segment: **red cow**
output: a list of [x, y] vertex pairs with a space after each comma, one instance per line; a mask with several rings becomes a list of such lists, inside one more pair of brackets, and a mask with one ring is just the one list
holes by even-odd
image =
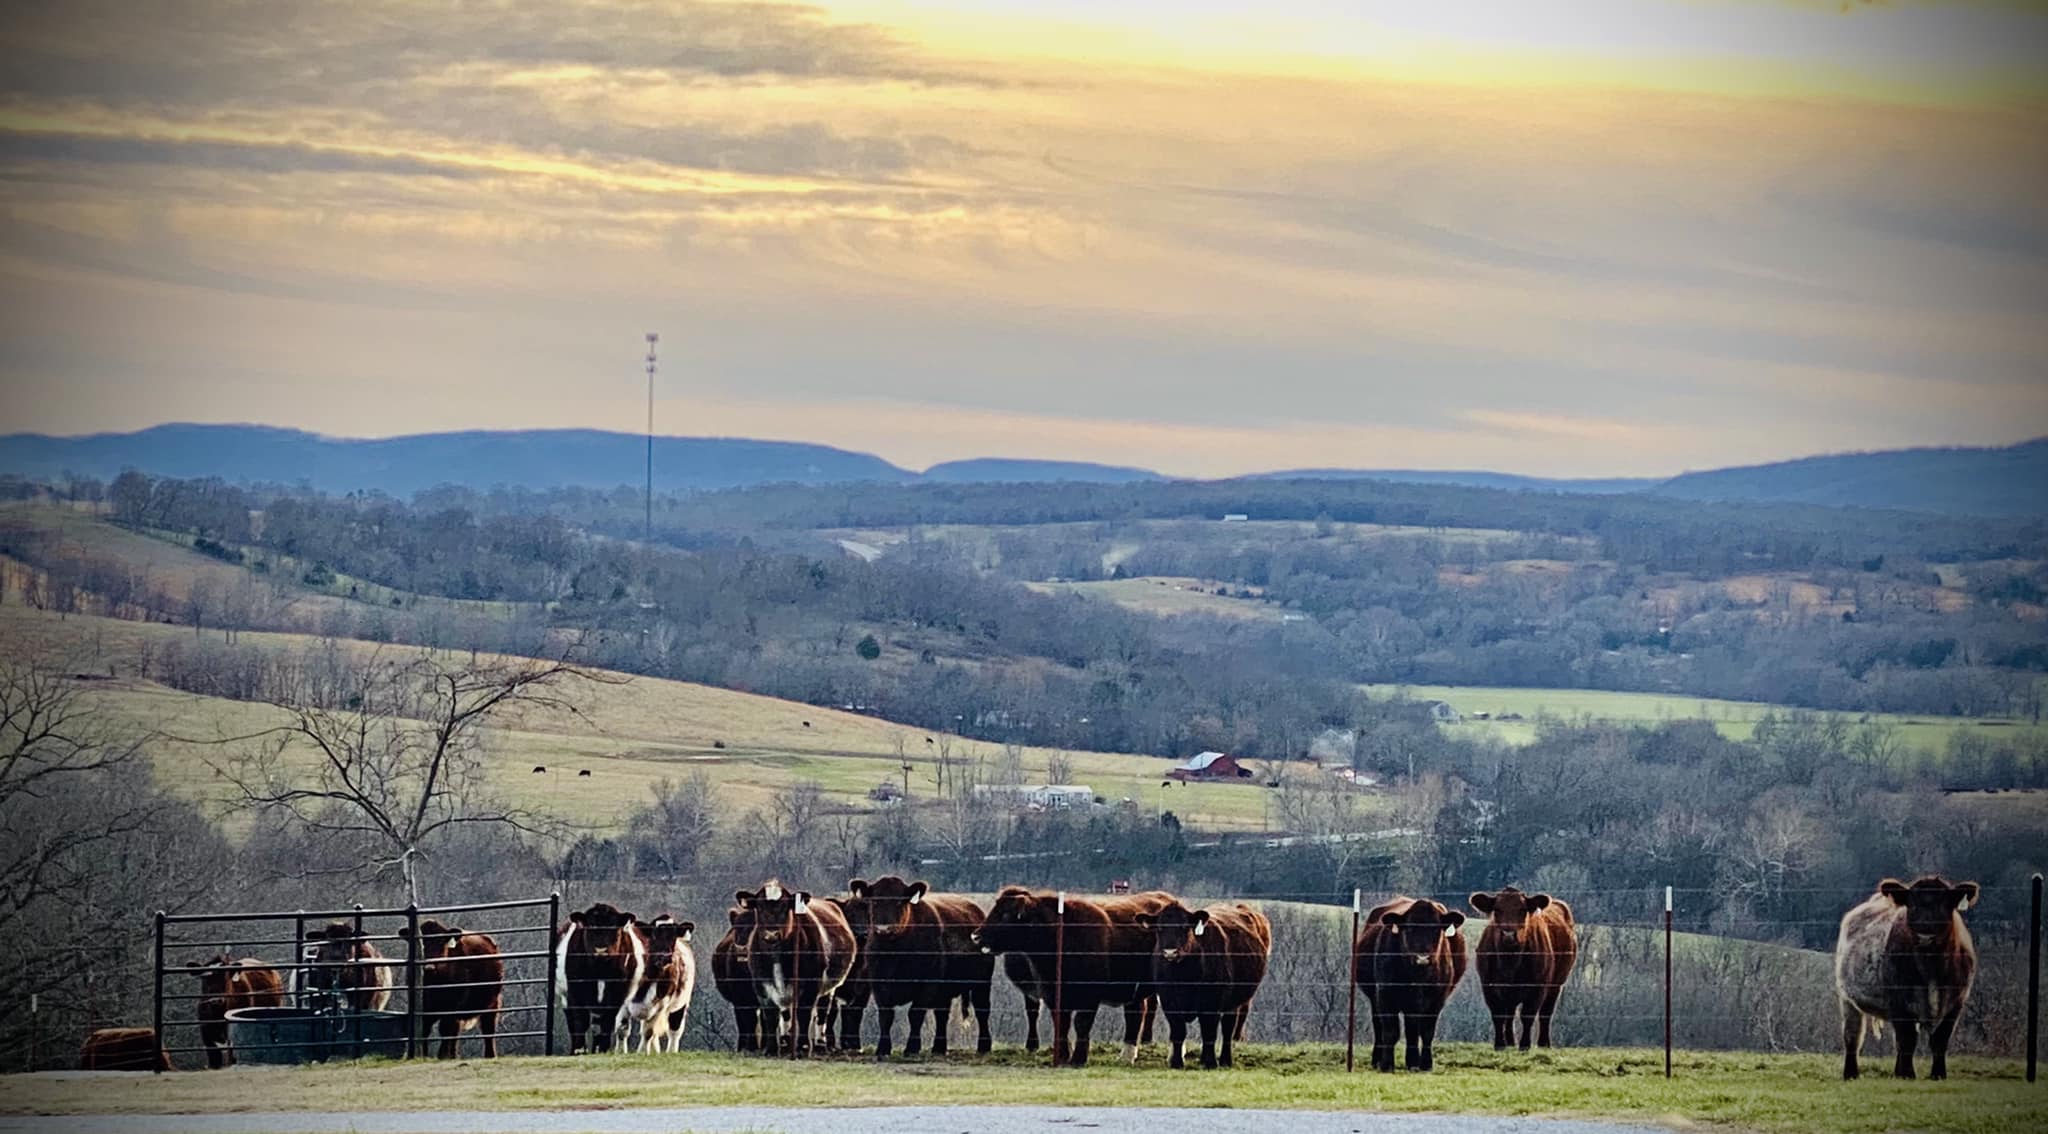
[[727, 910], [730, 928], [713, 949], [710, 966], [714, 987], [731, 1006], [736, 1028], [736, 1051], [743, 1053], [760, 1051], [759, 999], [753, 981], [746, 945], [752, 931], [753, 911], [737, 905]]
[[90, 1033], [80, 1049], [80, 1067], [87, 1070], [148, 1071], [168, 1071], [172, 1069], [168, 1052], [160, 1046], [153, 1030], [149, 1028], [103, 1028]]
[[808, 892], [792, 891], [772, 879], [755, 892], [737, 891], [734, 901], [754, 914], [746, 944], [748, 964], [760, 1005], [764, 1051], [778, 1051], [784, 1014], [791, 1013], [792, 1051], [808, 1055], [814, 1044], [816, 1015], [821, 1006], [828, 1007], [853, 967], [857, 946], [844, 914], [834, 905], [813, 899]]
[[894, 1017], [899, 1006], [910, 1008], [904, 1055], [917, 1055], [922, 1047], [922, 1028], [926, 1012], [933, 1014], [933, 1055], [944, 1055], [948, 1048], [948, 1023], [953, 1002], [964, 1001], [973, 1009], [978, 1023], [977, 1053], [991, 1051], [990, 991], [994, 962], [972, 939], [985, 920], [981, 907], [963, 896], [930, 893], [927, 882], [908, 882], [892, 874], [870, 882], [858, 878], [848, 881], [850, 921], [862, 925], [859, 951], [866, 965], [869, 990], [876, 1004], [879, 1028], [877, 1059], [886, 1059], [891, 1052]]
[[1406, 1022], [1406, 1068], [1412, 1071], [1427, 1071], [1433, 1068], [1433, 1042], [1439, 1014], [1467, 968], [1467, 953], [1461, 930], [1465, 916], [1432, 900], [1398, 897], [1369, 911], [1353, 948], [1353, 978], [1371, 1005], [1374, 1033], [1372, 1064], [1376, 1071], [1394, 1071], [1394, 1047]]
[[1575, 964], [1577, 953], [1576, 925], [1569, 904], [1546, 894], [1526, 895], [1512, 886], [1493, 894], [1474, 892], [1468, 900], [1474, 910], [1490, 917], [1476, 950], [1475, 967], [1494, 1025], [1494, 1046], [1499, 1051], [1513, 1043], [1517, 1014], [1521, 1018], [1520, 1050], [1529, 1050], [1533, 1035], [1537, 1047], [1552, 1047], [1551, 1020], [1562, 989]]
[[[1168, 1022], [1171, 1048], [1169, 1066], [1178, 1070], [1185, 1066], [1184, 1050], [1190, 1017], [1198, 1020], [1202, 1039], [1201, 1065], [1208, 1069], [1232, 1066], [1234, 1042], [1242, 1037], [1249, 1006], [1265, 976], [1271, 945], [1271, 926], [1264, 914], [1245, 905], [1217, 905], [1193, 912], [1175, 900], [1153, 914], [1138, 914], [1138, 922], [1154, 934], [1153, 979], [1161, 1009]], [[1220, 1024], [1223, 1035], [1220, 1060], [1215, 1045]]]
[[340, 996], [350, 1013], [378, 1012], [385, 1010], [392, 996], [395, 964], [386, 958], [365, 935], [347, 921], [336, 921], [308, 938], [309, 953], [315, 963], [305, 983], [309, 989]]
[[261, 960], [250, 958], [235, 959], [229, 954], [223, 953], [210, 960], [188, 962], [186, 967], [198, 976], [202, 998], [194, 1009], [209, 1067], [215, 1069], [236, 1063], [225, 1015], [232, 1010], [256, 1007], [281, 1007], [285, 1001], [283, 982], [278, 973]]
[[1059, 914], [1056, 894], [1012, 885], [999, 893], [974, 941], [987, 953], [1026, 955], [1040, 995], [1058, 1005], [1053, 1020], [1053, 1063], [1082, 1066], [1086, 1064], [1095, 1017], [1102, 1004], [1120, 1004], [1124, 1006], [1126, 1059], [1135, 1063], [1139, 1044], [1146, 1033], [1152, 1002], [1152, 956], [1155, 935], [1136, 920], [1142, 914], [1155, 914], [1175, 898], [1163, 892], [1097, 899], [1068, 896], [1065, 915]]
[[644, 977], [647, 956], [646, 941], [634, 926], [635, 916], [600, 901], [583, 911], [573, 912], [557, 935], [557, 997], [563, 1008], [572, 1055], [582, 1051], [588, 1038], [592, 1051], [605, 1052], [612, 1049], [618, 1013], [632, 987]]
[[[496, 1029], [502, 1004], [504, 971], [497, 944], [488, 934], [470, 933], [429, 918], [419, 923], [421, 975], [421, 1014], [430, 1034], [437, 1025], [442, 1037], [438, 1055], [440, 1059], [456, 1058], [461, 1033], [473, 1026], [478, 1030], [484, 1059], [497, 1057]], [[400, 937], [410, 937], [410, 928], [400, 930]]]
[[1947, 1078], [1946, 1057], [1953, 1033], [1971, 990], [1978, 961], [1973, 939], [1960, 914], [1975, 905], [1981, 891], [1975, 882], [1950, 883], [1930, 874], [1907, 884], [1885, 878], [1874, 895], [1849, 911], [1842, 919], [1835, 958], [1835, 972], [1842, 1017], [1845, 1081], [1859, 1078], [1858, 1058], [1866, 1025], [1887, 1020], [1895, 1030], [1895, 1078], [1915, 1078], [1913, 1061], [1920, 1028], [1928, 1028], [1932, 1062], [1929, 1079]]

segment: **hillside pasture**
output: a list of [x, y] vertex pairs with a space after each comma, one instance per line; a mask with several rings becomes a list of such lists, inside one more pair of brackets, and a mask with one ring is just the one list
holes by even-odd
[[1216, 581], [1164, 576], [1144, 576], [1116, 580], [1075, 582], [1036, 582], [1024, 584], [1030, 589], [1049, 594], [1074, 594], [1109, 602], [1148, 614], [1167, 616], [1198, 614], [1245, 620], [1278, 621], [1286, 614], [1281, 608], [1256, 600], [1214, 593], [1225, 584]]
[[[740, 807], [758, 806], [798, 783], [817, 782], [832, 803], [866, 808], [866, 793], [882, 781], [901, 784], [901, 760], [912, 762], [912, 796], [929, 796], [941, 740], [955, 761], [998, 758], [1000, 746], [938, 734], [862, 715], [679, 681], [636, 677], [574, 689], [580, 713], [530, 712], [490, 731], [491, 783], [512, 801], [543, 806], [600, 829], [616, 829], [658, 781], [702, 771]], [[180, 692], [138, 677], [143, 667], [208, 650], [287, 652], [331, 648], [361, 658], [410, 648], [292, 634], [242, 632], [230, 648], [215, 631], [76, 615], [63, 617], [10, 604], [0, 607], [0, 634], [10, 658], [31, 649], [45, 656], [64, 657], [75, 670], [112, 677], [93, 686], [108, 711], [136, 726], [197, 741], [247, 735], [276, 723], [276, 710], [262, 705]], [[1225, 830], [1258, 829], [1265, 818], [1265, 792], [1256, 786], [1211, 784], [1160, 786], [1172, 760], [1139, 754], [1070, 752], [1074, 778], [1112, 802], [1127, 798], [1150, 813], [1171, 809], [1191, 824]], [[219, 802], [223, 787], [208, 762], [224, 754], [215, 746], [165, 741], [151, 747], [165, 784], [193, 799]], [[1028, 747], [1020, 753], [1027, 775], [1043, 775], [1053, 751]], [[536, 764], [551, 768], [547, 777], [531, 774]]]
[[[1458, 711], [1464, 719], [1441, 726], [1464, 735], [1493, 738], [1517, 746], [1536, 740], [1539, 719], [1585, 720], [1624, 725], [1656, 725], [1672, 721], [1706, 720], [1728, 739], [1747, 740], [1754, 736], [1756, 722], [1768, 714], [1782, 715], [1803, 711], [1791, 706], [1655, 693], [1521, 687], [1370, 684], [1361, 687], [1375, 699], [1402, 696], [1414, 700], [1442, 700]], [[2019, 734], [2048, 739], [2048, 727], [2002, 718], [1970, 718], [1893, 714], [1859, 714], [1847, 717], [1853, 722], [1871, 720], [1896, 726], [1906, 746], [1940, 753], [1957, 729], [1981, 729], [2005, 738]], [[1481, 712], [1491, 715], [1490, 721], [1473, 719]], [[1521, 720], [1500, 720], [1503, 715], [1519, 715]]]

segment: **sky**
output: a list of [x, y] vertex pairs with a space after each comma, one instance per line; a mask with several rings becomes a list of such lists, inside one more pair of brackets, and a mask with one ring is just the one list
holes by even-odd
[[1199, 477], [1301, 467], [1485, 468], [1548, 476], [1647, 476], [1825, 452], [1924, 444], [2002, 444], [2048, 434], [2048, 2], [1717, 0], [859, 0], [806, 4], [713, 0], [504, 0], [498, 4], [18, 0], [0, 9], [0, 433], [121, 431], [169, 421], [256, 422], [361, 437], [473, 428], [644, 427], [643, 332], [662, 334], [655, 424], [660, 433], [805, 440], [875, 453], [910, 468], [977, 455], [1093, 460]]

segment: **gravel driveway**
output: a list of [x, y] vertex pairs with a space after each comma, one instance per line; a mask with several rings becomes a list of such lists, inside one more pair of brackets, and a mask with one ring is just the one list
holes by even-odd
[[0, 1134], [448, 1134], [720, 1134], [767, 1132], [778, 1134], [1050, 1134], [1153, 1129], [1179, 1134], [1253, 1134], [1265, 1131], [1312, 1134], [1668, 1134], [1654, 1127], [1549, 1119], [1263, 1110], [1014, 1106], [1010, 1107], [777, 1108], [769, 1107], [492, 1112], [380, 1112], [349, 1114], [287, 1113], [174, 1116], [92, 1116], [36, 1117], [0, 1116]]

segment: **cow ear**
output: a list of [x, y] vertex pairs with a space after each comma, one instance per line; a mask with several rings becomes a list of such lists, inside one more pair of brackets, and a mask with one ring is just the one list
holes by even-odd
[[1468, 899], [1470, 906], [1479, 913], [1491, 916], [1495, 908], [1495, 900], [1492, 895], [1482, 892], [1473, 892]]
[[794, 912], [798, 914], [808, 914], [811, 900], [811, 896], [809, 892], [800, 891], [795, 894], [794, 903]]
[[1549, 907], [1552, 900], [1548, 894], [1540, 893], [1528, 900], [1528, 908], [1533, 911], [1540, 911]]
[[848, 880], [847, 887], [850, 895], [857, 899], [865, 899], [869, 884], [866, 880], [858, 878]]
[[1210, 919], [1207, 910], [1194, 912], [1192, 917], [1193, 925], [1193, 935], [1198, 936], [1204, 935]]
[[580, 927], [585, 924], [583, 911], [572, 911], [569, 915], [569, 921], [572, 925]]
[[1957, 911], [1965, 911], [1974, 907], [1980, 897], [1980, 889], [1978, 884], [1974, 882], [1961, 882], [1951, 888], [1951, 895], [1956, 904]]
[[413, 928], [409, 925], [398, 928], [397, 935], [400, 939], [410, 940], [413, 935]]
[[1454, 934], [1461, 928], [1467, 919], [1462, 912], [1451, 910], [1446, 912], [1447, 928], [1447, 936]]
[[1155, 920], [1150, 914], [1139, 913], [1133, 916], [1135, 921], [1141, 928], [1152, 929], [1155, 925]]
[[680, 940], [685, 941], [691, 940], [695, 927], [695, 923], [691, 921], [685, 921], [680, 923]]
[[914, 883], [910, 886], [909, 900], [911, 904], [921, 904], [925, 895], [928, 891], [928, 884], [922, 881]]
[[1909, 894], [1909, 888], [1902, 883], [1894, 879], [1886, 878], [1880, 882], [1878, 890], [1896, 904], [1905, 905]]
[[1381, 914], [1379, 920], [1382, 925], [1397, 929], [1401, 923], [1402, 917], [1398, 911], [1389, 910]]
[[751, 904], [754, 899], [754, 894], [748, 890], [741, 889], [734, 892], [734, 903], [743, 908], [750, 908]]

